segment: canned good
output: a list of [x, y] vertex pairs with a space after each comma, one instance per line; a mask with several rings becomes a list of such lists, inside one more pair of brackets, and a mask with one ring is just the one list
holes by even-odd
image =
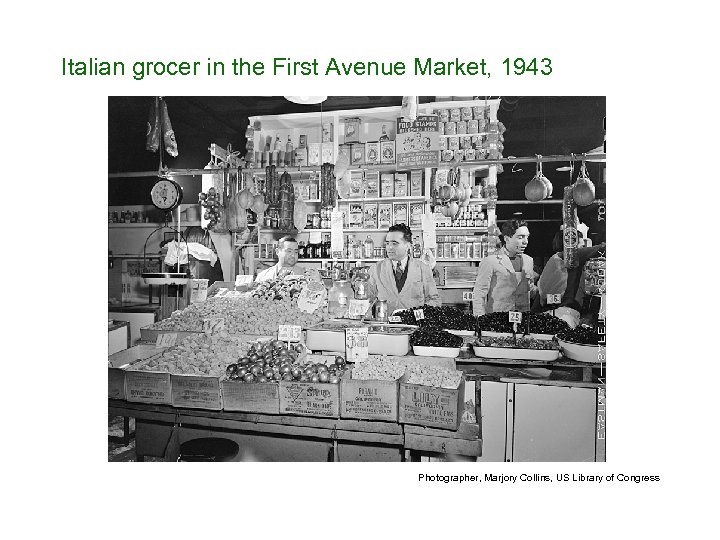
[[467, 122], [463, 121], [458, 121], [456, 127], [456, 133], [459, 135], [463, 135], [467, 133]]
[[473, 112], [471, 107], [462, 107], [460, 113], [461, 111], [461, 120], [465, 121], [472, 120], [473, 116]]
[[441, 122], [445, 122], [449, 121], [449, 110], [447, 109], [441, 109], [438, 111], [439, 121]]
[[312, 216], [312, 227], [316, 229], [320, 229], [321, 227], [321, 221], [320, 214], [318, 213], [313, 213]]
[[461, 113], [459, 108], [451, 108], [449, 114], [449, 121], [452, 122], [457, 122], [461, 120]]
[[455, 259], [459, 258], [459, 248], [460, 244], [457, 242], [453, 242], [451, 245], [451, 258]]
[[466, 245], [464, 242], [460, 242], [462, 243], [459, 243], [459, 248], [458, 252], [459, 258], [463, 259], [467, 257], [466, 252], [467, 254]]
[[445, 134], [448, 135], [456, 135], [457, 133], [457, 123], [453, 121], [450, 121], [445, 123], [445, 128], [444, 126]]
[[443, 258], [451, 258], [451, 243], [447, 242], [443, 244]]

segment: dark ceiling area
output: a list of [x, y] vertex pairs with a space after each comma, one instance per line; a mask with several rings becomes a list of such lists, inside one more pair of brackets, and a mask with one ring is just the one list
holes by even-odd
[[[582, 154], [603, 145], [604, 136], [603, 120], [606, 115], [606, 97], [523, 97], [503, 96], [497, 118], [506, 126], [503, 156], [521, 156]], [[208, 146], [214, 142], [225, 149], [230, 142], [235, 150], [243, 150], [248, 116], [321, 111], [321, 105], [298, 105], [278, 96], [197, 97], [166, 96], [166, 101], [178, 145], [179, 154], [175, 159], [163, 152], [163, 164], [171, 168], [203, 168], [209, 161]], [[108, 97], [108, 172], [115, 173], [158, 170], [160, 155], [145, 150], [145, 136], [151, 97]], [[505, 165], [498, 179], [499, 200], [524, 200], [524, 186], [535, 173], [535, 164], [525, 163], [515, 166]], [[535, 204], [498, 207], [498, 219], [503, 220], [520, 210], [525, 218], [538, 222], [537, 228], [555, 228], [559, 225], [560, 205]], [[330, 97], [322, 104], [322, 111], [401, 105], [402, 96], [344, 96]], [[563, 187], [571, 184], [570, 173], [554, 170], [567, 163], [545, 163], [542, 170], [554, 185], [552, 199], [562, 199]], [[604, 239], [604, 223], [597, 224], [597, 207], [593, 205], [579, 211], [579, 217]], [[588, 162], [588, 171], [596, 187], [596, 198], [605, 199], [605, 184], [599, 176], [603, 173], [600, 165]], [[111, 194], [123, 190], [123, 183], [139, 180], [118, 179], [109, 183]], [[435, 101], [434, 97], [419, 97], [420, 104]], [[576, 164], [575, 177], [580, 169]]]

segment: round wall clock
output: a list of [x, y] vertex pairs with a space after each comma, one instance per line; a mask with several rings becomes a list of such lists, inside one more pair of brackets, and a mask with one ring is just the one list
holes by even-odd
[[153, 186], [151, 190], [151, 199], [153, 204], [161, 210], [170, 211], [176, 208], [182, 202], [183, 191], [181, 186], [175, 181], [167, 179], [159, 179]]

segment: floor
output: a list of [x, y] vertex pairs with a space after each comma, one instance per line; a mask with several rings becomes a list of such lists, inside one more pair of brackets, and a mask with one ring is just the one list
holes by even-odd
[[[128, 445], [123, 445], [123, 417], [117, 417], [109, 416], [108, 423], [108, 462], [132, 462], [136, 461], [135, 444], [134, 434], [135, 428], [135, 421], [132, 417], [130, 420], [130, 433], [132, 434]], [[144, 461], [164, 461], [164, 459], [160, 458], [146, 457]]]

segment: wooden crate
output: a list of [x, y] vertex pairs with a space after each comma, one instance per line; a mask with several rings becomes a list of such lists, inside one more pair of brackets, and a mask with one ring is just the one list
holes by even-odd
[[405, 424], [413, 424], [444, 429], [458, 430], [464, 410], [464, 392], [465, 382], [463, 378], [456, 389], [447, 389], [415, 384], [408, 384], [405, 377], [400, 381], [399, 422]]
[[222, 396], [218, 377], [187, 375], [176, 375], [172, 374], [171, 380], [172, 405], [175, 407], [194, 408], [213, 410], [222, 410], [223, 406]]
[[144, 345], [141, 345], [120, 351], [108, 357], [108, 397], [115, 399], [126, 399], [125, 378], [126, 369], [135, 362], [154, 356], [160, 352], [155, 346]]
[[221, 387], [224, 410], [229, 411], [255, 412], [259, 413], [278, 414], [280, 410], [279, 389], [279, 384], [276, 382], [260, 383], [244, 383], [235, 381], [221, 380]]
[[397, 422], [398, 418], [399, 392], [399, 381], [351, 379], [351, 372], [346, 372], [341, 379], [340, 387], [340, 418], [351, 418]]
[[171, 378], [170, 373], [127, 370], [125, 374], [125, 381], [126, 397], [127, 401], [143, 403], [162, 404], [172, 405]]
[[280, 381], [280, 414], [292, 414], [308, 416], [339, 418], [340, 384], [318, 383], [291, 381]]

